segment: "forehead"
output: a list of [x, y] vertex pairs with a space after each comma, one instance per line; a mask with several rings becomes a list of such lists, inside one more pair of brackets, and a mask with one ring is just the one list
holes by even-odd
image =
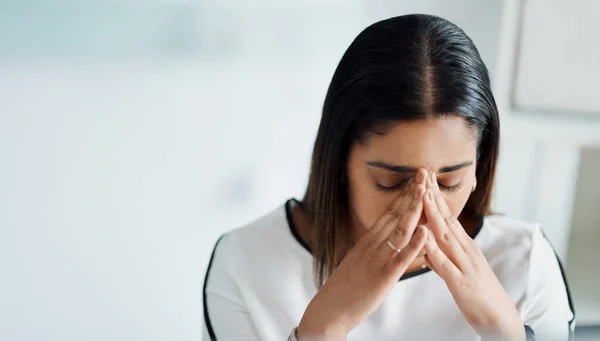
[[402, 122], [396, 123], [386, 129], [384, 135], [373, 135], [362, 144], [357, 146], [365, 161], [380, 161], [414, 167], [435, 168], [460, 162], [471, 160], [475, 157], [477, 139], [476, 132], [470, 128], [465, 120], [458, 116], [448, 116], [423, 120]]

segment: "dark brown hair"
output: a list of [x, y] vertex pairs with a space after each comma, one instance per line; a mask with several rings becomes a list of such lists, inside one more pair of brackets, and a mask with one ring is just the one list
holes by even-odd
[[303, 201], [305, 209], [313, 224], [312, 249], [314, 260], [315, 280], [320, 287], [341, 261], [336, 247], [349, 237], [347, 185], [342, 180], [346, 175], [345, 167], [351, 146], [365, 140], [369, 134], [378, 133], [392, 122], [423, 119], [444, 115], [459, 115], [478, 133], [478, 142], [476, 176], [478, 186], [467, 202], [465, 210], [480, 216], [489, 214], [491, 197], [499, 146], [499, 121], [498, 112], [491, 89], [488, 71], [471, 39], [457, 26], [439, 17], [427, 15], [406, 15], [377, 22], [361, 32], [347, 49], [334, 73], [325, 98], [320, 124], [314, 147], [308, 185]]

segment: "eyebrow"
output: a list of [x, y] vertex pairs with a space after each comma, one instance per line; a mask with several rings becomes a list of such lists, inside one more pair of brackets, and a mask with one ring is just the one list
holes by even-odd
[[[393, 165], [389, 164], [379, 161], [371, 161], [366, 163], [373, 167], [374, 167], [386, 170], [391, 171], [402, 173], [415, 173], [418, 169], [418, 168], [401, 165]], [[471, 166], [473, 163], [473, 161], [466, 161], [459, 164], [441, 167], [436, 173], [447, 173], [452, 172]]]

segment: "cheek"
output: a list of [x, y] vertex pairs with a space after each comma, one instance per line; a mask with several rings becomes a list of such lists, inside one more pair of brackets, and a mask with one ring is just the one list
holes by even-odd
[[443, 195], [446, 202], [450, 210], [454, 216], [458, 217], [462, 211], [471, 193], [471, 188], [463, 188], [457, 192], [453, 193], [444, 193]]
[[349, 174], [349, 185], [348, 189], [349, 199], [349, 204], [354, 220], [368, 230], [374, 225], [377, 220], [391, 204], [398, 194], [388, 193], [381, 192], [374, 188], [374, 184], [366, 180], [356, 178]]
[[[378, 219], [399, 195], [398, 193], [384, 193], [375, 189], [372, 184], [363, 182], [350, 180], [348, 189], [349, 191], [349, 204], [355, 220], [366, 229], [370, 229]], [[470, 189], [461, 189], [460, 191], [452, 193], [443, 193], [443, 196], [451, 212], [458, 217], [463, 209], [471, 193]], [[424, 214], [418, 224], [426, 224], [426, 219]]]

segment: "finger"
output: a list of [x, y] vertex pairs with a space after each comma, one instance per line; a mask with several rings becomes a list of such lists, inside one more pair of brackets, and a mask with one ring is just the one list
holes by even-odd
[[[428, 172], [424, 169], [419, 169], [416, 173], [414, 177], [414, 181], [409, 189], [408, 195], [414, 198], [418, 198], [420, 196], [425, 193], [426, 187], [426, 181], [428, 177]], [[401, 212], [405, 212], [410, 209], [414, 209], [415, 208], [410, 206], [414, 202], [411, 200], [407, 200], [402, 203], [400, 210]]]
[[411, 207], [410, 204], [414, 197], [417, 183], [420, 183], [422, 188], [418, 194], [421, 198], [424, 193], [424, 188], [428, 175], [426, 169], [419, 169], [415, 175], [409, 179], [409, 181], [407, 185], [409, 193], [412, 193], [412, 197], [409, 195], [399, 195], [386, 210], [377, 220], [375, 223], [356, 245], [362, 248], [371, 248], [378, 249], [387, 238], [389, 234], [389, 226], [397, 226], [402, 219], [403, 214], [406, 210], [405, 207]]
[[399, 221], [390, 221], [382, 230], [382, 234], [385, 238], [379, 242], [391, 242], [397, 249], [403, 249], [410, 241], [421, 216], [423, 209], [423, 199], [422, 197], [426, 191], [424, 185], [421, 184], [417, 185], [417, 189], [409, 200], [403, 205], [401, 217]]
[[464, 271], [467, 267], [468, 269], [469, 261], [466, 252], [455, 237], [453, 233], [448, 226], [445, 219], [437, 208], [434, 192], [431, 189], [427, 191], [424, 202], [424, 209], [428, 224], [436, 240], [436, 243], [446, 256], [457, 266]]
[[400, 278], [406, 271], [419, 254], [423, 248], [427, 239], [427, 234], [426, 227], [420, 224], [416, 229], [408, 245], [398, 254], [388, 261], [383, 270], [390, 272], [393, 277]]
[[400, 218], [399, 208], [405, 200], [407, 200], [405, 196], [398, 196], [392, 203], [388, 209], [379, 217], [375, 223], [367, 232], [358, 242], [356, 246], [359, 247], [370, 248], [372, 247], [377, 248], [380, 244], [383, 237], [382, 230], [390, 221], [399, 220]]
[[430, 268], [432, 270], [437, 273], [434, 267], [426, 253], [425, 252], [424, 258], [426, 266]]
[[410, 190], [411, 196], [407, 196], [407, 200], [404, 201], [399, 208], [399, 219], [395, 220], [390, 220], [382, 230], [381, 237], [378, 241], [381, 248], [389, 247], [392, 249], [400, 250], [406, 246], [413, 234], [417, 224], [422, 214], [423, 202], [422, 197], [425, 192], [425, 182], [428, 175], [426, 169], [419, 169], [414, 177], [414, 181], [411, 185]]
[[436, 174], [432, 172], [429, 178], [430, 187], [434, 190], [434, 196], [437, 207], [440, 212], [445, 219], [447, 225], [461, 245], [465, 250], [471, 238], [466, 232], [464, 228], [460, 223], [457, 218], [453, 215], [451, 211], [443, 197], [438, 184]]
[[425, 243], [424, 248], [426, 252], [425, 258], [427, 265], [437, 273], [446, 282], [452, 281], [457, 279], [461, 276], [461, 272], [456, 266], [446, 255], [439, 247], [436, 242], [435, 238], [429, 233], [427, 239]]
[[[383, 234], [381, 230], [391, 222], [395, 221], [399, 221], [401, 218], [401, 208], [406, 201], [411, 199], [404, 195], [399, 195], [386, 210], [378, 219], [370, 230], [369, 232], [373, 234], [374, 236]], [[407, 184], [410, 188], [414, 181], [412, 177]]]
[[[427, 176], [427, 172], [423, 169], [419, 169], [415, 175], [416, 176], [410, 178], [407, 189], [410, 195], [400, 195], [386, 211], [376, 224], [380, 224], [377, 232], [378, 236], [375, 241], [375, 245], [380, 245], [385, 239], [389, 237], [392, 228], [399, 226], [404, 219], [407, 212], [409, 213], [413, 210], [418, 210], [418, 204], [414, 203], [415, 197], [421, 198], [424, 193], [424, 186]], [[398, 231], [399, 235], [407, 231]], [[413, 234], [411, 229], [408, 239]]]

